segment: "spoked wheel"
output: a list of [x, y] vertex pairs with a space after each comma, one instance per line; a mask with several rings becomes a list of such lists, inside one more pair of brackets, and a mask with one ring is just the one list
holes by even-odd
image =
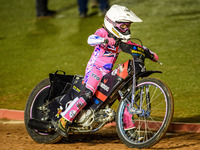
[[146, 148], [154, 145], [164, 136], [167, 131], [172, 119], [173, 115], [173, 111], [174, 107], [172, 94], [169, 88], [161, 81], [157, 79], [151, 78], [147, 78], [140, 80], [136, 87], [136, 90], [134, 103], [134, 107], [138, 110], [137, 113], [134, 113], [131, 121], [135, 124], [135, 128], [130, 130], [125, 130], [124, 125], [124, 121], [123, 117], [125, 109], [129, 105], [127, 101], [131, 102], [131, 93], [124, 99], [120, 103], [117, 111], [116, 126], [118, 135], [124, 144], [131, 148]]
[[24, 116], [24, 120], [26, 129], [31, 138], [37, 142], [42, 143], [55, 143], [62, 139], [62, 136], [58, 133], [54, 131], [50, 132], [42, 132], [35, 129], [29, 128], [28, 124], [29, 120], [30, 119], [34, 119], [43, 121], [44, 120], [48, 121], [48, 110], [46, 106], [45, 105], [47, 101], [48, 97], [48, 93], [50, 88], [50, 83], [49, 78], [43, 80], [32, 90], [31, 94], [30, 94], [26, 104]]

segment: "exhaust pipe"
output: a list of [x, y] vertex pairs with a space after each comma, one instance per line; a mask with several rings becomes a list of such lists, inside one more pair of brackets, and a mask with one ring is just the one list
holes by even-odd
[[28, 123], [28, 127], [32, 129], [35, 129], [42, 132], [50, 132], [55, 131], [54, 127], [51, 123], [47, 121], [43, 121], [34, 119], [30, 119]]

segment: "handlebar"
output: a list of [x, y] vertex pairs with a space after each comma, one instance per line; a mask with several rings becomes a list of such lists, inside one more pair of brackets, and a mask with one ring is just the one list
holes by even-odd
[[157, 59], [156, 63], [157, 61], [162, 67], [163, 64], [159, 61]]
[[[122, 39], [117, 39], [116, 42], [115, 46], [117, 46]], [[106, 44], [110, 43], [109, 42], [108, 38], [107, 40], [106, 38], [103, 43]], [[163, 65], [161, 62], [153, 58], [155, 62], [157, 62], [161, 65]], [[136, 38], [132, 38], [132, 39], [136, 39], [140, 41], [142, 45], [142, 43], [141, 40], [140, 40]], [[141, 56], [142, 56], [142, 55], [141, 54]]]

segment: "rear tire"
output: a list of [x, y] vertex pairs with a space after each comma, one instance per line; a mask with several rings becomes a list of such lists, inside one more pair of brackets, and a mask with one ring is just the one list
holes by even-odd
[[[153, 78], [147, 78], [140, 80], [136, 87], [135, 100], [135, 105], [134, 103], [135, 109], [141, 107], [143, 113], [139, 114], [135, 114], [133, 115], [135, 126], [136, 128], [128, 131], [124, 129], [123, 124], [123, 117], [124, 111], [128, 103], [123, 99], [120, 103], [118, 107], [116, 121], [116, 127], [118, 135], [122, 142], [126, 145], [131, 148], [146, 148], [150, 147], [154, 145], [164, 136], [167, 131], [172, 119], [174, 110], [174, 104], [172, 94], [170, 90], [165, 83], [160, 80]], [[131, 92], [126, 98], [131, 102]]]
[[41, 132], [34, 129], [32, 129], [28, 127], [28, 123], [29, 119], [33, 119], [41, 120], [46, 117], [47, 112], [44, 111], [46, 110], [42, 110], [38, 109], [39, 107], [44, 105], [46, 102], [48, 94], [50, 87], [50, 82], [48, 77], [37, 84], [36, 86], [32, 91], [28, 98], [25, 109], [24, 116], [24, 121], [26, 129], [31, 138], [35, 141], [39, 143], [55, 143], [59, 141], [64, 137], [59, 134], [60, 133], [54, 132], [49, 133], [45, 132]]

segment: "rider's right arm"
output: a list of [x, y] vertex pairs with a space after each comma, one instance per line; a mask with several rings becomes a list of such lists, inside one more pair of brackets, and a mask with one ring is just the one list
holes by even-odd
[[89, 36], [87, 41], [89, 45], [94, 46], [102, 44], [104, 42], [104, 38], [94, 34]]
[[98, 29], [94, 34], [93, 34], [88, 37], [88, 41], [87, 41], [89, 45], [94, 46], [99, 45], [103, 43], [104, 43], [105, 38], [109, 37], [108, 36], [108, 32], [103, 28]]

